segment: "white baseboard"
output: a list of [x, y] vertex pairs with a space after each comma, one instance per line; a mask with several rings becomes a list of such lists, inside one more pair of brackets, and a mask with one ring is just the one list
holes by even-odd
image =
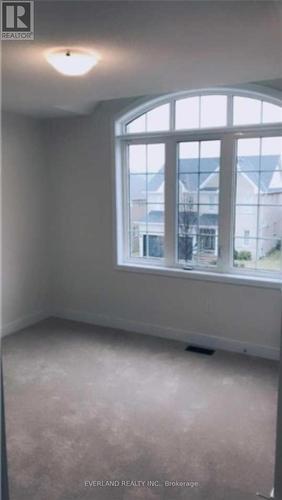
[[26, 316], [24, 316], [13, 321], [2, 325], [1, 330], [1, 335], [2, 339], [5, 336], [32, 325], [36, 323], [45, 319], [51, 315], [45, 311], [39, 311]]
[[215, 336], [205, 334], [198, 332], [169, 327], [115, 317], [99, 314], [73, 310], [62, 310], [53, 312], [52, 316], [64, 319], [72, 320], [102, 326], [120, 329], [139, 333], [149, 335], [191, 343], [204, 347], [242, 353], [263, 358], [275, 360], [279, 360], [279, 349], [263, 345]]
[[1, 335], [3, 337], [41, 321], [51, 316], [91, 324], [108, 327], [150, 335], [186, 342], [213, 349], [218, 349], [233, 352], [243, 353], [268, 359], [279, 360], [279, 349], [263, 345], [215, 336], [193, 331], [153, 324], [100, 314], [86, 312], [75, 310], [62, 310], [60, 311], [53, 311], [51, 315], [45, 311], [40, 311], [13, 321], [2, 326]]

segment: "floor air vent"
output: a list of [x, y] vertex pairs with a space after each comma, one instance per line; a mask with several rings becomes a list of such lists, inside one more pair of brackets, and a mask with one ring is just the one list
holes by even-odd
[[196, 353], [210, 356], [214, 354], [215, 352], [215, 350], [204, 348], [197, 346], [190, 345], [186, 347], [185, 351], [188, 351]]

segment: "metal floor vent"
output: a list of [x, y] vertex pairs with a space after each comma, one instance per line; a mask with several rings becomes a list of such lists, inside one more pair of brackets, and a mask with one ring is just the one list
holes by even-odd
[[197, 346], [190, 345], [186, 347], [185, 351], [188, 351], [196, 353], [210, 356], [214, 354], [215, 352], [215, 350], [210, 349]]

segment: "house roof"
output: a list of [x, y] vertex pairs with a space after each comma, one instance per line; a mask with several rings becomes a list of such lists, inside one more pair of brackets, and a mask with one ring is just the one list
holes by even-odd
[[[238, 158], [238, 170], [244, 173], [245, 176], [250, 179], [257, 188], [260, 186], [261, 191], [266, 192], [270, 192], [274, 191], [270, 187], [271, 181], [274, 173], [277, 169], [282, 169], [281, 157], [278, 155], [268, 155], [263, 157], [255, 156], [242, 156]], [[199, 189], [212, 190], [206, 185], [204, 185], [209, 177], [219, 169], [219, 163], [218, 158], [205, 158], [200, 161], [200, 167], [199, 171], [201, 184]], [[198, 159], [184, 159], [179, 161], [179, 173], [183, 174], [187, 173], [192, 174], [198, 174]], [[181, 180], [186, 188], [187, 189], [192, 191], [198, 189], [198, 175], [192, 175], [186, 176], [182, 175]], [[275, 191], [280, 191], [277, 187]], [[282, 183], [281, 185], [281, 192], [282, 190]], [[258, 170], [260, 173], [258, 176]]]
[[[269, 156], [265, 156], [261, 157], [261, 161], [259, 163], [259, 157], [239, 157], [239, 164], [240, 170], [244, 172], [247, 177], [258, 187], [260, 182], [260, 187], [261, 191], [266, 192], [271, 192], [272, 190], [270, 186], [272, 178], [277, 168], [282, 169], [281, 158], [279, 155], [273, 155]], [[256, 170], [260, 171], [259, 177], [255, 171]], [[258, 179], [260, 176], [260, 181]], [[281, 189], [282, 191], [282, 184]]]
[[[277, 193], [282, 191], [282, 187], [271, 188], [271, 181], [277, 169], [281, 169], [281, 158], [277, 155], [269, 155], [260, 158], [256, 156], [250, 157], [240, 157], [238, 160], [240, 171], [258, 188], [263, 192], [269, 194]], [[200, 167], [200, 171], [198, 171], [198, 159], [185, 159], [180, 161], [179, 165], [179, 169], [181, 176], [181, 182], [188, 191], [196, 191], [198, 188], [198, 172], [201, 174], [201, 184], [200, 189], [211, 192], [217, 189], [209, 184], [209, 177], [212, 181], [212, 177], [218, 170], [219, 164], [217, 158], [207, 158], [201, 161]], [[143, 214], [138, 221], [151, 224], [160, 224], [164, 223], [164, 212], [160, 210], [151, 210], [148, 214], [147, 220]], [[199, 226], [216, 226], [218, 222], [218, 214], [214, 213], [204, 213], [199, 216]], [[153, 175], [148, 184], [148, 191], [153, 192], [159, 189], [163, 181], [163, 175], [157, 175], [163, 173], [164, 167], [157, 174]], [[190, 226], [195, 226], [197, 223], [197, 212], [190, 212]], [[183, 213], [179, 212], [179, 224], [185, 224], [185, 220], [183, 220]], [[135, 187], [137, 192], [140, 185], [140, 178]], [[146, 176], [144, 176], [144, 186], [146, 186]], [[193, 175], [184, 175], [186, 174], [195, 174]]]
[[[282, 191], [282, 187], [271, 188], [271, 181], [274, 174], [277, 169], [282, 169], [281, 157], [278, 155], [269, 155], [261, 157], [255, 156], [242, 156], [238, 158], [239, 168], [250, 181], [258, 188], [260, 182], [260, 189], [265, 193], [273, 193]], [[179, 174], [181, 174], [181, 181], [187, 190], [194, 191], [198, 189], [198, 173], [200, 173], [200, 179], [201, 185], [205, 191], [213, 191], [217, 188], [207, 186], [206, 180], [219, 169], [219, 164], [218, 158], [205, 158], [200, 160], [200, 169], [198, 171], [199, 163], [199, 159], [181, 159], [179, 162]], [[143, 199], [146, 188], [146, 174], [137, 174], [131, 176], [130, 190], [132, 199]], [[148, 191], [153, 192], [159, 189], [163, 181], [163, 176], [164, 168], [163, 166], [156, 174], [152, 174], [148, 176]], [[185, 174], [195, 174], [193, 175], [183, 175]], [[256, 174], [259, 170], [260, 175]]]

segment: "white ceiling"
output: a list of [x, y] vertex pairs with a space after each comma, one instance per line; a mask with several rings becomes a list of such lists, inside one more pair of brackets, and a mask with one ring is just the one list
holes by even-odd
[[[14, 111], [43, 116], [53, 116], [89, 112], [98, 101], [114, 98], [156, 94], [194, 88], [268, 80], [277, 81], [282, 75], [281, 47], [282, 5], [280, 1], [265, 0], [259, 1], [118, 1], [41, 1], [35, 0], [35, 40], [30, 42], [3, 41], [2, 46], [2, 83], [4, 107]], [[57, 73], [48, 65], [43, 56], [44, 49], [59, 47], [81, 46], [99, 51], [103, 60], [86, 76], [79, 78], [65, 77]]]

